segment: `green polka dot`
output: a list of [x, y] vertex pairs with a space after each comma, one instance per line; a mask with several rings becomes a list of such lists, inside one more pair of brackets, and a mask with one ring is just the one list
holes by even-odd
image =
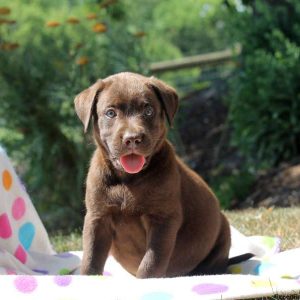
[[263, 237], [262, 242], [262, 243], [268, 247], [268, 248], [272, 249], [274, 247], [275, 243], [275, 239], [271, 237]]
[[69, 275], [71, 272], [72, 271], [66, 268], [62, 268], [64, 269], [59, 270], [59, 275]]

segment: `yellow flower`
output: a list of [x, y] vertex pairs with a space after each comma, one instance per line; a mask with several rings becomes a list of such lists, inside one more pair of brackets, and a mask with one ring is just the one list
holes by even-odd
[[139, 32], [135, 32], [133, 35], [138, 38], [142, 38], [142, 37], [146, 36], [146, 32], [142, 31], [137, 31]]
[[89, 61], [88, 57], [84, 56], [80, 57], [79, 57], [76, 62], [76, 64], [81, 66], [84, 65], [88, 64], [89, 62]]
[[105, 24], [101, 23], [97, 23], [93, 26], [92, 30], [97, 33], [103, 33], [107, 31], [107, 26]]
[[0, 14], [2, 15], [6, 15], [10, 14], [11, 10], [10, 8], [6, 7], [0, 7]]
[[72, 24], [79, 24], [80, 22], [80, 20], [74, 17], [70, 17], [67, 19], [67, 23]]
[[2, 43], [0, 46], [0, 49], [6, 51], [10, 51], [15, 49], [19, 47], [19, 44], [18, 43], [14, 43], [4, 42], [6, 43]]
[[86, 18], [89, 20], [93, 20], [97, 18], [97, 17], [96, 13], [92, 13], [88, 14]]
[[47, 27], [56, 27], [60, 26], [60, 22], [56, 21], [48, 21], [46, 24]]

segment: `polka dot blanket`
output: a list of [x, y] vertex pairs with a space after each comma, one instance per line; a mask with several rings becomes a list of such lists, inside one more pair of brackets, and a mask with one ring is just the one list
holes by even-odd
[[17, 176], [8, 157], [2, 148], [0, 148], [0, 273], [1, 299], [45, 299], [58, 300], [95, 299], [165, 300], [186, 299], [243, 299], [278, 294], [293, 294], [300, 298], [300, 248], [287, 251], [280, 252], [280, 239], [265, 236], [247, 237], [231, 227], [232, 241], [230, 256], [233, 257], [247, 253], [253, 253], [252, 258], [230, 266], [226, 275], [201, 276], [140, 280], [127, 273], [112, 257], [108, 258], [103, 276], [79, 276], [79, 270], [82, 252], [55, 253], [51, 245], [46, 231], [24, 187]]

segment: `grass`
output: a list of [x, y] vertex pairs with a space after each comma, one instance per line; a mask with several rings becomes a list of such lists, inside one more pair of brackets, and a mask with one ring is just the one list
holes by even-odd
[[300, 247], [300, 207], [295, 207], [293, 208], [273, 208], [265, 209], [265, 208], [241, 210], [235, 211], [227, 211], [225, 213], [231, 224], [241, 232], [247, 236], [254, 235], [259, 235], [272, 236], [281, 238], [281, 250], [285, 250]]
[[68, 235], [64, 235], [61, 233], [57, 233], [51, 236], [50, 237], [51, 244], [52, 244], [55, 250], [56, 251], [60, 253], [61, 252], [74, 251], [81, 251], [82, 249], [82, 245], [81, 232], [78, 230]]
[[[265, 208], [241, 210], [235, 211], [226, 211], [225, 213], [231, 224], [241, 232], [247, 236], [254, 235], [262, 235], [280, 237], [281, 239], [281, 250], [285, 250], [300, 247], [300, 207], [296, 207], [294, 208], [273, 208], [265, 209]], [[292, 295], [275, 295], [268, 297], [254, 298], [248, 300], [293, 300], [300, 299], [300, 293]]]
[[[247, 236], [254, 235], [263, 235], [280, 237], [282, 241], [281, 244], [281, 249], [284, 250], [300, 247], [300, 207], [294, 208], [273, 208], [265, 209], [265, 208], [241, 210], [227, 211], [225, 213], [231, 224], [241, 232]], [[73, 250], [82, 250], [81, 231], [77, 230], [69, 235], [64, 235], [60, 233], [51, 236], [50, 239], [56, 251], [61, 252]]]

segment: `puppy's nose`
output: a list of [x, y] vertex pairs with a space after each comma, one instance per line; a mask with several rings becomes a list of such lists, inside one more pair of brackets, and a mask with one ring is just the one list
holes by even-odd
[[125, 134], [123, 138], [123, 143], [128, 147], [135, 147], [139, 145], [142, 142], [143, 138], [143, 134], [133, 134], [127, 133], [129, 134]]

